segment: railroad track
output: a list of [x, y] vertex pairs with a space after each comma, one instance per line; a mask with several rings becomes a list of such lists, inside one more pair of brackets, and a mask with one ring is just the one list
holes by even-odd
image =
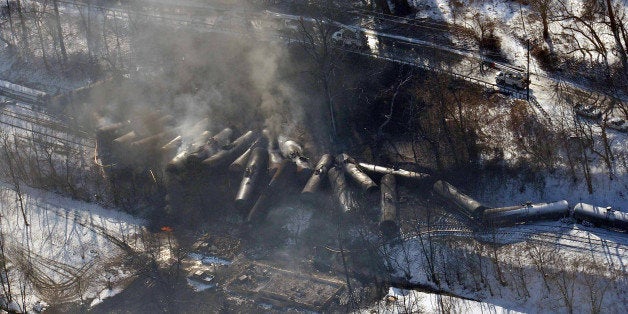
[[29, 103], [41, 105], [47, 97], [46, 93], [15, 84], [6, 81], [0, 80], [0, 95], [13, 99]]
[[4, 108], [0, 109], [0, 115], [2, 115], [10, 117], [27, 122], [33, 125], [41, 126], [42, 128], [61, 132], [79, 137], [85, 139], [91, 140], [90, 136], [86, 132], [79, 130], [75, 130], [64, 124], [48, 119], [44, 119], [33, 116]]
[[[34, 115], [45, 117], [45, 119], [53, 120], [57, 120], [59, 124], [69, 128], [63, 121], [71, 121], [77, 119], [74, 117], [62, 114], [52, 114], [47, 112], [43, 106], [33, 105], [26, 105], [16, 102], [9, 105], [23, 110], [33, 112]], [[82, 126], [75, 127], [70, 129], [83, 135], [88, 138], [91, 138], [91, 131], [87, 131], [90, 129]]]
[[[560, 247], [578, 251], [594, 251], [600, 253], [614, 255], [618, 257], [625, 257], [628, 250], [628, 246], [617, 243], [611, 246], [617, 252], [611, 253], [608, 249], [610, 246], [607, 240], [601, 239], [588, 238], [566, 234], [557, 234], [547, 233], [537, 234], [524, 232], [524, 234], [528, 235], [530, 240], [536, 242], [542, 242], [546, 244], [554, 244]], [[564, 243], [565, 241], [575, 243], [571, 244]], [[559, 243], [560, 240], [563, 243]]]
[[0, 121], [0, 125], [1, 124], [17, 129], [32, 133], [61, 142], [61, 143], [77, 145], [78, 146], [93, 149], [95, 148], [95, 144], [74, 141], [54, 135], [45, 133], [31, 129], [9, 122], [4, 121]]
[[[368, 52], [362, 50], [348, 49], [345, 47], [335, 47], [335, 49], [372, 58], [378, 59], [419, 68], [433, 72], [440, 73], [462, 80], [494, 90], [498, 92], [513, 96], [520, 99], [525, 100], [527, 99], [525, 91], [523, 91], [489, 82], [470, 76], [460, 74], [431, 66], [424, 63], [420, 63], [413, 60], [402, 59], [389, 54], [385, 55]], [[540, 111], [542, 116], [552, 123], [549, 115], [540, 105], [534, 96], [531, 96], [528, 102], [533, 106]]]
[[[242, 36], [251, 36], [251, 28], [240, 32], [229, 26], [225, 27], [200, 20], [192, 20], [174, 15], [161, 15], [151, 14], [130, 6], [99, 6], [91, 3], [91, 7], [123, 14], [132, 13], [137, 16], [171, 22], [180, 25], [193, 27], [198, 30]], [[441, 32], [443, 27], [450, 29], [464, 29], [464, 27], [425, 19], [402, 17], [359, 9], [352, 9], [349, 13], [358, 16], [366, 16], [393, 23], [425, 28], [437, 29]], [[413, 44], [423, 47], [429, 47], [484, 61], [490, 61], [497, 67], [501, 69], [514, 69], [518, 67], [479, 56], [477, 50], [460, 49], [460, 47], [447, 47], [426, 42], [422, 44], [413, 43], [394, 35], [375, 32], [377, 36], [387, 37], [403, 44]], [[265, 14], [252, 11], [247, 11], [230, 8], [219, 8], [196, 4], [192, 7], [219, 12], [227, 12], [238, 13], [232, 18], [239, 18], [249, 23], [251, 18], [266, 18]], [[478, 79], [450, 72], [446, 72], [453, 76], [486, 86], [491, 86], [499, 91], [521, 99], [527, 99], [524, 92], [495, 84]], [[551, 123], [549, 115], [538, 103], [535, 98], [531, 98], [529, 102]], [[271, 37], [289, 43], [296, 41], [291, 37], [274, 33]], [[89, 5], [81, 2], [71, 2], [62, 0], [58, 2], [77, 7], [85, 7]], [[171, 8], [174, 6], [164, 3], [153, 3], [147, 2], [148, 8], [152, 5]], [[287, 14], [275, 13], [273, 15], [278, 18], [290, 18], [294, 17]], [[331, 23], [340, 27], [357, 28], [336, 22]], [[374, 32], [372, 30], [356, 27], [368, 32]], [[314, 19], [305, 16], [304, 20], [309, 21]], [[535, 74], [550, 79], [550, 76]], [[397, 63], [400, 60], [388, 60]], [[431, 67], [426, 70], [436, 70]]]
[[407, 26], [430, 30], [431, 31], [441, 32], [449, 30], [465, 30], [465, 28], [454, 24], [442, 23], [426, 18], [413, 18], [396, 16], [379, 12], [375, 12], [362, 9], [354, 9], [346, 12], [356, 16], [363, 17], [369, 17], [399, 25], [400, 26]]
[[[43, 145], [48, 145], [52, 147], [56, 147], [62, 144], [61, 150], [67, 149], [76, 152], [80, 152], [82, 147], [92, 149], [95, 147], [95, 140], [90, 137], [88, 133], [82, 130], [76, 130], [60, 122], [55, 121], [56, 119], [53, 115], [47, 114], [24, 105], [10, 104], [20, 109], [32, 112], [33, 114], [22, 113], [15, 110], [10, 110], [8, 107], [0, 108], [0, 123], [15, 129], [21, 130], [39, 137], [38, 141]], [[35, 137], [22, 137], [28, 140], [35, 140]], [[39, 117], [40, 116], [45, 116], [45, 118]]]
[[[614, 242], [612, 248], [614, 252], [609, 251], [608, 240], [592, 238], [569, 234], [556, 234], [551, 231], [543, 231], [541, 232], [537, 229], [525, 228], [527, 229], [496, 230], [476, 231], [448, 226], [431, 226], [431, 229], [404, 235], [403, 239], [408, 240], [425, 235], [432, 237], [457, 237], [469, 239], [479, 239], [489, 242], [499, 242], [506, 237], [512, 238], [512, 242], [517, 242], [528, 241], [545, 245], [555, 245], [561, 248], [579, 252], [590, 252], [601, 253], [605, 255], [615, 256], [621, 259], [628, 253], [628, 245], [621, 244]], [[575, 244], [560, 243], [561, 240], [574, 242]]]
[[[250, 37], [254, 32], [250, 29], [242, 30], [238, 31], [231, 27], [224, 27], [213, 23], [209, 23], [199, 20], [191, 20], [178, 17], [172, 17], [160, 15], [150, 14], [129, 8], [114, 8], [102, 6], [92, 5], [90, 7], [99, 8], [105, 10], [114, 11], [125, 14], [132, 13], [138, 16], [164, 21], [168, 21], [181, 26], [188, 26], [205, 31]], [[389, 56], [377, 55], [376, 54], [342, 48], [336, 48], [365, 56], [386, 60], [392, 62], [414, 66], [427, 70], [442, 73], [496, 90], [504, 93], [509, 94], [521, 99], [526, 99], [525, 93], [516, 89], [498, 85], [494, 83], [484, 81], [480, 79], [468, 76], [418, 63]], [[425, 48], [425, 47], [443, 50], [450, 52], [481, 59], [470, 52], [464, 52], [458, 49], [444, 47], [431, 43], [417, 43], [412, 41], [402, 40], [402, 37], [388, 34], [383, 34], [372, 30], [359, 28], [366, 32], [371, 32], [378, 36], [385, 37], [397, 41], [402, 44]], [[276, 33], [269, 37], [288, 43], [294, 43], [299, 41], [287, 36]], [[264, 17], [263, 14], [258, 14], [254, 12], [243, 12], [238, 17], [246, 21], [246, 17]], [[544, 116], [548, 117], [547, 112], [536, 102], [531, 104], [539, 109]], [[334, 25], [341, 27], [356, 28], [336, 22], [330, 22]], [[65, 3], [77, 6], [87, 6], [87, 4], [81, 4], [63, 1], [59, 3]], [[373, 17], [390, 19], [390, 17], [381, 14], [377, 14]], [[503, 67], [513, 67], [508, 65], [500, 64]], [[311, 18], [305, 18], [306, 22], [312, 20]], [[278, 14], [279, 18], [284, 14]], [[406, 18], [405, 19], [411, 21], [413, 19]], [[415, 20], [414, 24], [419, 25]], [[424, 21], [421, 23], [428, 23]]]
[[[43, 104], [31, 103], [17, 100], [16, 98], [7, 97], [12, 99], [13, 101], [2, 103], [0, 103], [0, 107], [9, 107], [7, 106], [18, 108], [27, 111], [33, 112], [34, 115], [45, 117], [48, 119], [53, 120], [62, 121], [58, 123], [61, 123], [67, 121], [71, 121], [77, 118], [73, 117], [59, 113], [51, 114], [46, 111], [45, 103]], [[79, 126], [76, 130], [86, 134], [90, 133], [83, 127]]]

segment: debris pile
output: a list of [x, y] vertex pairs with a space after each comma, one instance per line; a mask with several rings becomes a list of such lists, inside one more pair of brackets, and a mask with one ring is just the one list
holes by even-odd
[[344, 287], [344, 283], [336, 279], [324, 277], [320, 274], [310, 274], [299, 272], [295, 272], [277, 268], [264, 264], [254, 262], [243, 267], [242, 271], [226, 283], [226, 289], [238, 293], [245, 295], [256, 294], [260, 300], [272, 304], [278, 303], [278, 305], [287, 304], [293, 306], [306, 308], [312, 311], [324, 311], [332, 301], [332, 300]]

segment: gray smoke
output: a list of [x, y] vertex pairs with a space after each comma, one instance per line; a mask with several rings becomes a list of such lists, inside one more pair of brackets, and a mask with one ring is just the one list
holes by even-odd
[[106, 91], [93, 89], [84, 109], [97, 126], [127, 120], [134, 120], [134, 126], [143, 129], [150, 129], [151, 119], [136, 119], [156, 113], [173, 115], [176, 119], [175, 126], [183, 138], [184, 145], [193, 141], [198, 131], [191, 127], [204, 117], [210, 118], [204, 129], [215, 133], [225, 127], [233, 127], [241, 132], [251, 129], [267, 128], [273, 137], [284, 134], [298, 140], [298, 126], [302, 125], [304, 114], [303, 107], [313, 103], [313, 92], [300, 86], [308, 74], [296, 70], [285, 45], [266, 41], [262, 38], [240, 37], [229, 35], [174, 31], [166, 26], [137, 23], [134, 37], [130, 39], [136, 65], [130, 68], [139, 70], [130, 74], [134, 79], [109, 84]]

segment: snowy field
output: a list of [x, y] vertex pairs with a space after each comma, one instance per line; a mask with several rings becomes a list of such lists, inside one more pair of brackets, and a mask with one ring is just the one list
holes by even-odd
[[97, 205], [76, 201], [48, 192], [22, 187], [23, 210], [17, 194], [8, 184], [2, 183], [0, 187], [0, 224], [5, 257], [9, 261], [8, 276], [13, 298], [21, 306], [30, 309], [38, 302], [50, 304], [78, 301], [85, 302], [95, 298], [94, 304], [104, 297], [119, 289], [131, 274], [131, 270], [123, 265], [123, 258], [137, 249], [138, 243], [138, 235], [143, 232], [143, 221], [111, 209], [106, 209]]
[[476, 233], [473, 241], [471, 234], [449, 232], [445, 233], [436, 232], [410, 238], [401, 243], [386, 247], [382, 251], [396, 277], [407, 279], [410, 283], [446, 293], [434, 294], [392, 288], [384, 300], [374, 306], [370, 310], [398, 313], [417, 312], [431, 313], [444, 311], [458, 313], [477, 312], [500, 313], [512, 312], [541, 313], [591, 312], [624, 313], [628, 310], [628, 297], [624, 292], [628, 287], [627, 265], [628, 261], [628, 237], [624, 234], [596, 228], [589, 228], [562, 222], [547, 222]]
[[508, 313], [512, 314], [521, 313], [521, 312], [486, 302], [481, 302], [437, 294], [428, 293], [417, 291], [400, 289], [391, 287], [385, 299], [372, 308], [365, 312], [404, 313], [485, 313], [504, 314]]

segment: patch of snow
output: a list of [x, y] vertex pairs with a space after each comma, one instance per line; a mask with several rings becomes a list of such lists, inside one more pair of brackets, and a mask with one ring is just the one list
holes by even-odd
[[90, 307], [93, 307], [101, 303], [107, 298], [113, 297], [123, 291], [123, 289], [118, 287], [111, 289], [107, 288], [101, 291], [95, 299], [90, 303]]
[[265, 310], [268, 311], [270, 311], [273, 307], [273, 305], [268, 303], [259, 303], [259, 307], [260, 307]]
[[[464, 300], [455, 300], [455, 305], [461, 307], [459, 312], [475, 311], [484, 308], [489, 311], [506, 309], [510, 311], [537, 312], [561, 312], [566, 310], [566, 303], [576, 311], [588, 311], [596, 304], [610, 312], [626, 312], [626, 300], [623, 292], [628, 284], [625, 280], [625, 266], [628, 262], [628, 239], [622, 234], [601, 229], [567, 225], [561, 222], [539, 223], [472, 232], [452, 231], [435, 232], [407, 239], [400, 243], [382, 248], [382, 253], [391, 269], [393, 278], [400, 278], [409, 283], [440, 291], [446, 291], [458, 296], [481, 301], [489, 304], [474, 303]], [[404, 290], [391, 290], [392, 299], [401, 300], [400, 306], [386, 307], [386, 311], [400, 312], [409, 306], [423, 306], [428, 313], [432, 307], [412, 297], [405, 298], [409, 292]], [[559, 285], [566, 282], [569, 286], [567, 298], [562, 296]], [[428, 301], [439, 306], [453, 306], [438, 299]], [[593, 302], [589, 294], [599, 292]], [[433, 281], [432, 272], [439, 278]], [[496, 243], [500, 245], [496, 246], [485, 243]], [[550, 304], [547, 300], [556, 300]]]
[[10, 312], [18, 313], [22, 313], [22, 309], [18, 303], [14, 300], [8, 303], [7, 308]]
[[195, 292], [199, 292], [204, 291], [208, 289], [216, 287], [216, 285], [214, 284], [201, 283], [201, 282], [195, 280], [189, 279], [191, 278], [186, 278], [187, 283]]
[[[15, 287], [25, 285], [27, 297], [26, 303], [29, 308], [38, 301], [42, 300], [49, 304], [53, 304], [97, 297], [105, 287], [128, 278], [131, 274], [120, 269], [107, 270], [131, 250], [143, 248], [142, 242], [138, 243], [138, 235], [144, 231], [143, 221], [117, 211], [103, 208], [97, 205], [74, 200], [52, 193], [22, 186], [22, 196], [25, 211], [23, 215], [17, 201], [17, 194], [3, 182], [0, 186], [0, 227], [4, 234], [6, 255], [13, 265], [8, 276]], [[28, 278], [35, 278], [38, 282], [37, 289]], [[65, 293], [61, 296], [57, 295], [62, 286]], [[27, 278], [23, 272], [26, 268], [30, 272]], [[78, 291], [80, 285], [81, 295], [70, 291]]]
[[35, 303], [32, 308], [34, 312], [39, 313], [43, 312], [48, 306], [48, 305], [46, 302], [40, 301], [35, 302]]
[[503, 307], [495, 304], [464, 299], [455, 297], [417, 291], [400, 289], [398, 288], [390, 287], [388, 293], [383, 300], [376, 306], [369, 310], [376, 311], [383, 311], [387, 313], [440, 313], [444, 312], [449, 313], [492, 313], [497, 314], [504, 313], [524, 313], [512, 309]]

